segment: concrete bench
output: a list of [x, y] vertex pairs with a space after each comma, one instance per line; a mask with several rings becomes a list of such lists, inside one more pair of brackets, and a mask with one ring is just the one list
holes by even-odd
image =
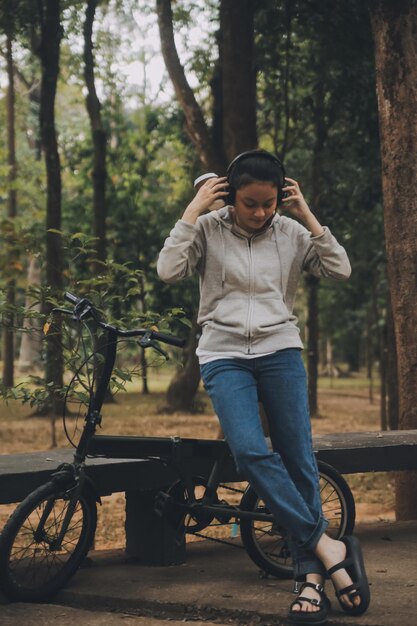
[[[153, 505], [155, 495], [159, 490], [169, 487], [179, 476], [173, 468], [155, 459], [134, 459], [143, 448], [143, 438], [95, 436], [91, 452], [105, 457], [87, 459], [87, 472], [94, 484], [100, 497], [116, 492], [126, 492], [126, 549], [129, 555], [136, 557], [149, 564], [171, 564], [185, 561], [184, 542], [180, 542], [173, 528], [154, 514]], [[342, 474], [410, 470], [417, 470], [417, 430], [376, 432], [342, 433], [315, 436], [313, 442], [317, 458], [332, 465]], [[46, 481], [59, 464], [72, 461], [73, 449], [59, 449], [50, 451], [8, 455], [0, 455], [0, 504], [19, 502], [29, 493]], [[181, 439], [182, 465], [193, 475], [208, 477], [213, 462], [224, 449], [224, 442], [220, 440]], [[168, 456], [177, 440], [173, 438], [147, 438], [150, 453], [157, 451]], [[233, 460], [229, 455], [223, 469], [221, 482], [232, 482], [243, 480], [236, 470]]]

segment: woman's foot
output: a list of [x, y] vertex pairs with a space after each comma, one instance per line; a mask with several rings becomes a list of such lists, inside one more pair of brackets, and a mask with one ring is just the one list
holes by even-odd
[[339, 602], [344, 610], [348, 613], [357, 614], [363, 613], [367, 608], [369, 604], [369, 587], [365, 571], [360, 548], [359, 543], [356, 538], [350, 537], [345, 537], [341, 540], [335, 540], [324, 534], [320, 539], [316, 547], [315, 553], [322, 562], [328, 572], [334, 586]]
[[306, 582], [302, 583], [298, 597], [291, 605], [288, 616], [289, 620], [295, 624], [324, 624], [327, 620], [328, 611], [330, 606], [330, 602], [324, 592], [322, 575], [314, 574], [306, 574]]

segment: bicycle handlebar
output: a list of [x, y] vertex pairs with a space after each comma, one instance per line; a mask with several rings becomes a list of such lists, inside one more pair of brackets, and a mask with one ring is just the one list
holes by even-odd
[[69, 292], [65, 292], [65, 299], [74, 305], [74, 311], [67, 311], [63, 309], [56, 309], [62, 312], [72, 313], [76, 319], [80, 320], [91, 314], [97, 325], [106, 330], [110, 330], [119, 336], [123, 337], [148, 336], [149, 340], [154, 340], [178, 347], [183, 347], [186, 342], [184, 339], [149, 329], [141, 329], [123, 330], [100, 320], [97, 312], [93, 304], [87, 298], [80, 298]]

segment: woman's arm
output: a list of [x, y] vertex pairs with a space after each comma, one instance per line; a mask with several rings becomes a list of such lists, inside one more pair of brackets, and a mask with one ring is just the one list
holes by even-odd
[[319, 277], [327, 277], [339, 280], [346, 280], [351, 275], [351, 266], [346, 251], [337, 241], [327, 227], [323, 227], [311, 211], [301, 192], [298, 182], [293, 179], [286, 177], [289, 184], [284, 189], [288, 194], [282, 201], [290, 214], [299, 219], [307, 230], [303, 235], [303, 239], [306, 251], [303, 264], [303, 269]]
[[200, 188], [194, 198], [187, 207], [181, 219], [177, 221], [169, 236], [165, 241], [157, 262], [157, 273], [162, 280], [168, 283], [176, 282], [191, 275], [204, 256], [204, 238], [197, 222], [198, 218], [212, 206], [214, 201], [225, 197], [228, 192], [224, 189], [227, 185], [226, 178], [210, 178]]

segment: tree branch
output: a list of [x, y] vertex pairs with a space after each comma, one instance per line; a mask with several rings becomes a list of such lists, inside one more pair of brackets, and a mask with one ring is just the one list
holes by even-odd
[[209, 130], [205, 121], [200, 107], [186, 78], [184, 69], [180, 62], [174, 38], [171, 0], [156, 0], [156, 4], [162, 53], [167, 70], [172, 81], [177, 99], [184, 112], [188, 132], [192, 141], [197, 149], [202, 165], [209, 170], [217, 168], [217, 161]]

